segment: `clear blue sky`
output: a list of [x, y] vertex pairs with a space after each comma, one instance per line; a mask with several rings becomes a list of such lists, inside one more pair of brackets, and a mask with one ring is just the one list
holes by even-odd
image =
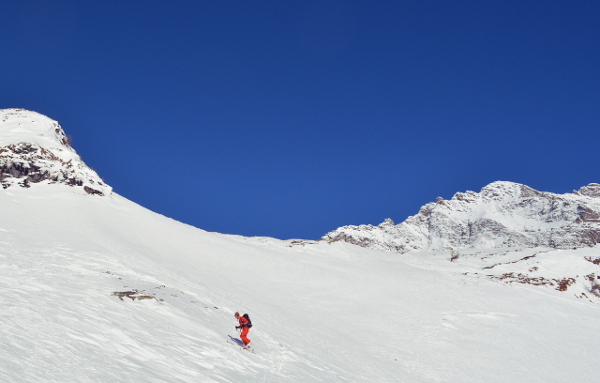
[[2, 39], [0, 108], [18, 107], [36, 111], [57, 120], [72, 138], [74, 148], [118, 193], [156, 212], [210, 231], [235, 234], [314, 239], [344, 224], [378, 224], [388, 217], [399, 223], [439, 196], [450, 199], [456, 191], [476, 190], [497, 179], [523, 183], [539, 190], [563, 193], [600, 180], [600, 1], [209, 1], [77, 1], [3, 2], [0, 29]]

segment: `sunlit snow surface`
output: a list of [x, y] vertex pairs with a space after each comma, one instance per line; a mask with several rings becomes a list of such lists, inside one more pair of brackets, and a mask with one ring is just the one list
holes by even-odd
[[[599, 248], [573, 250], [525, 249], [464, 253], [454, 262], [449, 261], [450, 253], [408, 253], [403, 255], [374, 251], [341, 242], [282, 241], [268, 238], [248, 238], [209, 233], [155, 214], [115, 194], [103, 197], [86, 195], [82, 190], [62, 185], [37, 184], [28, 189], [13, 187], [0, 192], [0, 382], [514, 382], [595, 382], [600, 372], [596, 350], [600, 341], [600, 300], [591, 294], [583, 275], [600, 271], [600, 266], [586, 260], [600, 257]], [[578, 277], [566, 292], [554, 287], [515, 283], [489, 277], [511, 272], [529, 272], [534, 269], [547, 278]], [[255, 323], [250, 333], [256, 355], [226, 342], [229, 335], [236, 335], [234, 311], [247, 312]], [[133, 292], [134, 300], [117, 293]]]

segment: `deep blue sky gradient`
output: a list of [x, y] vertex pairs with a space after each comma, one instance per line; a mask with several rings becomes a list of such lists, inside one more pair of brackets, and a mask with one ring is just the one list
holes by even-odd
[[73, 140], [74, 148], [118, 193], [156, 212], [210, 231], [235, 234], [314, 239], [344, 224], [378, 224], [388, 217], [399, 223], [439, 196], [450, 199], [456, 191], [478, 190], [495, 179], [519, 182], [540, 190], [563, 193], [600, 180], [600, 1], [175, 1], [32, 1], [3, 3], [2, 39], [0, 108], [18, 107], [37, 111], [58, 121]]

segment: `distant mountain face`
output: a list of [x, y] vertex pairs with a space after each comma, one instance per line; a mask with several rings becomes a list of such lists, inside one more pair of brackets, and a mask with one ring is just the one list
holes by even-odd
[[456, 193], [451, 200], [439, 199], [422, 207], [418, 214], [397, 225], [389, 218], [378, 226], [366, 225], [342, 227], [323, 236], [324, 241], [344, 241], [364, 247], [403, 253], [414, 250], [443, 251], [460, 249], [528, 247], [571, 248], [590, 247], [600, 243], [600, 184], [591, 184], [569, 194], [562, 195], [538, 191], [522, 184], [498, 181], [485, 186], [479, 193], [471, 191]]
[[41, 182], [56, 183], [82, 188], [87, 194], [102, 195], [110, 194], [111, 190], [92, 169], [85, 164], [69, 144], [69, 140], [60, 126], [56, 121], [35, 112], [19, 109], [1, 109], [0, 114], [0, 184], [4, 190], [12, 186], [29, 187], [33, 184]]

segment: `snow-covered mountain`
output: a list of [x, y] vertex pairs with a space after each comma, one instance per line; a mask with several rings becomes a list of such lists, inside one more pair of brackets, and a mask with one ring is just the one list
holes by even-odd
[[325, 235], [323, 239], [331, 242], [341, 240], [365, 247], [402, 253], [417, 250], [439, 251], [465, 249], [528, 247], [572, 248], [592, 247], [600, 242], [600, 184], [591, 184], [569, 194], [560, 195], [547, 192], [541, 192], [521, 184], [497, 181], [486, 186], [478, 193], [471, 191], [455, 194], [450, 201], [439, 197], [436, 201], [423, 206], [418, 213], [396, 226], [392, 220], [388, 219], [378, 226], [366, 225], [342, 227]]
[[[56, 122], [24, 110], [5, 110], [0, 123], [0, 142], [3, 156], [0, 204], [0, 381], [10, 383], [39, 382], [162, 382], [457, 382], [544, 382], [594, 381], [599, 373], [595, 350], [600, 339], [596, 326], [600, 318], [600, 297], [595, 295], [594, 279], [600, 274], [599, 246], [568, 249], [545, 247], [463, 248], [456, 250], [393, 252], [361, 247], [342, 241], [279, 240], [271, 238], [250, 238], [206, 232], [152, 212], [110, 191], [70, 148]], [[256, 354], [227, 343], [228, 335], [236, 336], [233, 312], [248, 312], [254, 324], [250, 334]], [[572, 198], [595, 198], [592, 185]], [[35, 149], [23, 154], [16, 146]], [[87, 191], [84, 186], [102, 192], [103, 196]]]
[[0, 183], [4, 189], [17, 185], [24, 187], [28, 187], [33, 183], [45, 182], [65, 184], [74, 187], [81, 187], [86, 193], [101, 195], [110, 194], [111, 190], [92, 169], [85, 165], [70, 145], [69, 140], [59, 124], [45, 116], [34, 112], [21, 109], [1, 109], [0, 114], [0, 123], [2, 127], [0, 134]]
[[[325, 235], [322, 239], [330, 243], [341, 241], [372, 249], [401, 253], [414, 252], [423, 252], [447, 254], [447, 258], [454, 262], [468, 259], [470, 264], [477, 264], [476, 269], [464, 270], [467, 274], [508, 283], [527, 284], [552, 287], [562, 291], [569, 291], [579, 297], [586, 298], [591, 294], [592, 286], [600, 276], [597, 267], [600, 263], [600, 254], [574, 251], [578, 249], [595, 248], [600, 241], [600, 184], [591, 184], [571, 193], [562, 195], [538, 191], [521, 184], [502, 181], [497, 181], [486, 186], [478, 193], [471, 191], [456, 193], [450, 201], [438, 196], [437, 201], [424, 205], [417, 214], [397, 225], [389, 218], [379, 225], [344, 226]], [[567, 269], [557, 257], [569, 260]]]

